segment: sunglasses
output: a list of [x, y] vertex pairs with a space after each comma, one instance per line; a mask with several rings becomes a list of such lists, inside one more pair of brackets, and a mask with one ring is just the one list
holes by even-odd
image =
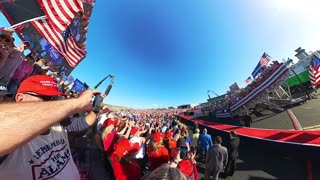
[[62, 100], [66, 98], [63, 96], [48, 96], [40, 95], [29, 93], [23, 93], [25, 94], [40, 98], [41, 99], [44, 101], [53, 101]]

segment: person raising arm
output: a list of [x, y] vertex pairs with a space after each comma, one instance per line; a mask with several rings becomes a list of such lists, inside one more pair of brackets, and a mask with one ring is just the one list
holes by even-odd
[[82, 96], [76, 99], [72, 99], [57, 101], [25, 102], [4, 104], [0, 104], [0, 127], [1, 131], [0, 142], [0, 156], [6, 155], [45, 131], [55, 124], [59, 122], [70, 115], [86, 110], [89, 108], [92, 98], [92, 96], [100, 93], [98, 91], [86, 90], [82, 95]]

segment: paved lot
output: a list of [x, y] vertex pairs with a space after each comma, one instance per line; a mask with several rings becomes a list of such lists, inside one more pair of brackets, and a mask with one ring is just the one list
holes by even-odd
[[[242, 180], [256, 180], [279, 179], [302, 180], [307, 179], [307, 170], [306, 161], [297, 160], [286, 157], [281, 157], [276, 154], [271, 154], [250, 144], [241, 144], [240, 149], [240, 156], [237, 162], [237, 170], [234, 177], [227, 179]], [[313, 99], [304, 104], [292, 107], [292, 110], [304, 129], [313, 130], [320, 129], [320, 99]], [[253, 128], [279, 129], [294, 129], [293, 125], [286, 111], [279, 113], [274, 113], [270, 111], [264, 111], [262, 117], [253, 117]], [[235, 125], [240, 125], [239, 120], [218, 119], [214, 122]], [[203, 164], [199, 163], [199, 167], [200, 177], [203, 177], [203, 173], [205, 172]], [[210, 120], [209, 116], [207, 114], [197, 116], [199, 119]], [[314, 165], [318, 163], [313, 163], [313, 172], [318, 172], [317, 168]], [[319, 178], [317, 173], [314, 173], [315, 179]], [[213, 139], [214, 135], [212, 135]]]
[[[239, 149], [239, 157], [237, 161], [237, 169], [233, 177], [229, 177], [226, 179], [239, 180], [271, 180], [275, 179], [292, 180], [302, 180], [307, 179], [306, 162], [303, 161], [290, 159], [286, 157], [281, 157], [277, 154], [273, 154], [264, 151], [258, 147], [253, 146], [250, 144], [245, 144], [242, 142]], [[205, 164], [198, 162], [199, 179], [201, 179], [204, 177], [205, 169]], [[229, 140], [223, 139], [224, 143], [225, 143]], [[214, 140], [215, 135], [211, 134], [211, 135]], [[192, 134], [191, 130], [189, 134]], [[224, 178], [218, 178], [222, 180]]]

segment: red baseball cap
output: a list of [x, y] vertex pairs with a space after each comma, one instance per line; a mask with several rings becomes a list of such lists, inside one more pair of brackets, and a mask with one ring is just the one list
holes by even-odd
[[171, 133], [173, 132], [166, 132], [165, 137], [166, 138], [171, 138], [173, 134]]
[[21, 83], [17, 91], [17, 93], [33, 92], [39, 94], [39, 95], [50, 96], [65, 96], [65, 94], [59, 91], [58, 88], [57, 84], [52, 77], [44, 75], [35, 75], [29, 77], [23, 81]]
[[129, 140], [128, 139], [124, 139], [120, 141], [116, 144], [116, 148], [115, 153], [119, 158], [121, 158], [128, 154], [137, 152], [138, 151], [140, 147], [139, 143], [137, 143], [131, 144]]
[[132, 127], [131, 132], [132, 135], [136, 134], [139, 130], [137, 127]]
[[156, 142], [161, 142], [162, 138], [163, 140], [163, 135], [159, 132], [155, 132], [153, 135], [153, 141]]
[[119, 120], [116, 118], [115, 119], [107, 118], [107, 120], [105, 120], [102, 126], [105, 128], [111, 125], [112, 125], [116, 126]]

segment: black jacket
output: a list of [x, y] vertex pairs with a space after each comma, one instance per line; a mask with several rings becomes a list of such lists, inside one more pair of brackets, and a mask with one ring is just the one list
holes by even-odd
[[240, 139], [241, 138], [237, 137], [231, 140], [229, 145], [227, 149], [228, 149], [228, 155], [230, 159], [235, 159], [237, 158], [239, 154], [238, 152], [238, 148], [240, 144]]

